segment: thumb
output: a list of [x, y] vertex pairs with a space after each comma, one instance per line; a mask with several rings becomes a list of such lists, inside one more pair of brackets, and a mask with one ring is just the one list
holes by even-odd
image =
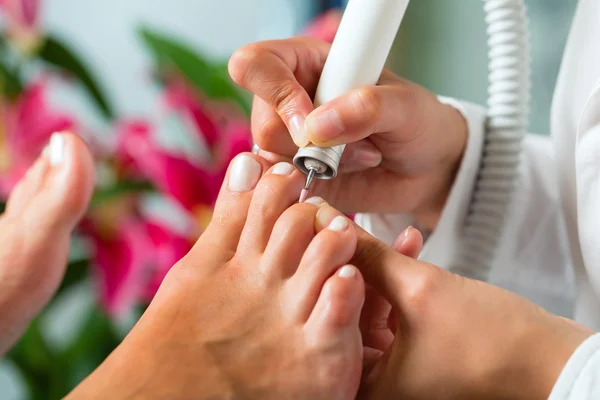
[[416, 254], [421, 250], [422, 236], [414, 229], [409, 230], [409, 235], [405, 241], [399, 245], [399, 249], [395, 249], [385, 244], [361, 228], [356, 226], [358, 240], [356, 253], [351, 263], [359, 268], [367, 284], [371, 286], [391, 303], [394, 308], [401, 310], [405, 309], [406, 294], [411, 292], [411, 282], [421, 279], [424, 272], [435, 267], [412, 258]]
[[14, 344], [30, 322], [49, 301], [57, 289], [64, 274], [68, 258], [70, 234], [87, 209], [94, 186], [94, 169], [92, 157], [86, 145], [74, 134], [60, 133], [52, 136], [49, 146], [13, 191], [9, 199], [6, 212], [0, 220], [0, 241], [4, 244], [0, 249], [0, 355]]

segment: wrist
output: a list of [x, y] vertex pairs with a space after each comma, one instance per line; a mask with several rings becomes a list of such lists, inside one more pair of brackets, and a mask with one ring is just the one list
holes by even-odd
[[574, 322], [547, 313], [545, 321], [536, 320], [529, 323], [517, 345], [514, 349], [513, 358], [513, 367], [509, 369], [513, 382], [502, 385], [507, 396], [514, 399], [548, 399], [557, 381], [565, 366], [576, 350], [593, 332], [587, 328]]
[[444, 156], [440, 158], [439, 165], [432, 174], [431, 182], [427, 184], [433, 189], [420, 207], [412, 213], [419, 225], [424, 227], [431, 231], [435, 229], [440, 219], [455, 181], [463, 159], [467, 145], [468, 137], [468, 123], [462, 112], [454, 106], [441, 101], [440, 122], [440, 132], [444, 132]]

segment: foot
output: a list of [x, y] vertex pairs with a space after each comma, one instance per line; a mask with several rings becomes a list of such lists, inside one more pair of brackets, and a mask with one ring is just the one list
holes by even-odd
[[28, 325], [54, 295], [63, 277], [67, 263], [70, 234], [87, 208], [94, 185], [94, 170], [91, 154], [83, 142], [72, 134], [54, 134], [46, 153], [40, 157], [14, 189], [8, 201], [6, 212], [0, 219], [0, 314], [0, 356], [12, 346], [26, 329]]
[[359, 270], [348, 264], [356, 249], [356, 232], [349, 220], [317, 197], [302, 204], [294, 204], [303, 185], [303, 176], [288, 163], [280, 163], [269, 169], [268, 164], [258, 156], [243, 154], [234, 159], [217, 203], [212, 223], [193, 249], [169, 274], [149, 309], [125, 341], [96, 372], [72, 394], [73, 398], [91, 398], [232, 399], [352, 399], [356, 396], [361, 374], [363, 352], [358, 319], [364, 299], [364, 285]]

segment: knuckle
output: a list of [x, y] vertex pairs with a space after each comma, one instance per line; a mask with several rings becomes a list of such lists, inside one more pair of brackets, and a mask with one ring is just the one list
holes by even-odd
[[441, 271], [436, 267], [429, 265], [425, 265], [411, 281], [409, 285], [405, 289], [405, 297], [408, 303], [416, 310], [421, 313], [429, 310], [431, 304], [432, 304], [434, 296], [440, 286], [440, 281], [442, 277]]
[[256, 124], [252, 133], [254, 142], [262, 149], [268, 151], [276, 150], [275, 145], [280, 141], [281, 137], [287, 134], [285, 127], [279, 118], [276, 119], [272, 118], [268, 118]]
[[295, 105], [294, 100], [296, 91], [294, 85], [288, 82], [276, 85], [272, 85], [269, 96], [274, 107], [280, 115], [287, 115], [292, 113]]
[[381, 94], [377, 87], [366, 87], [359, 89], [356, 93], [356, 107], [359, 112], [364, 115], [366, 120], [372, 123], [377, 121], [381, 112], [383, 103], [383, 99]]

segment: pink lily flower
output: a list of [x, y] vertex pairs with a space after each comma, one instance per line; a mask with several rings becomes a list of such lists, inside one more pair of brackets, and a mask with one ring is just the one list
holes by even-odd
[[91, 241], [95, 248], [94, 268], [100, 301], [104, 309], [113, 317], [120, 317], [134, 306], [143, 302], [150, 302], [170, 269], [184, 256], [188, 253], [192, 246], [192, 242], [187, 238], [173, 232], [159, 223], [143, 220], [139, 217], [131, 217], [121, 220], [112, 232], [105, 232], [98, 226], [87, 225], [87, 230], [90, 235]]
[[40, 0], [0, 0], [0, 8], [5, 12], [9, 35], [13, 42], [26, 53], [35, 50], [40, 43], [42, 38], [39, 28], [39, 20], [41, 5]]
[[332, 44], [340, 24], [342, 16], [342, 12], [338, 10], [331, 10], [319, 16], [308, 25], [303, 32], [302, 35], [318, 39]]
[[151, 136], [151, 128], [147, 123], [140, 121], [133, 121], [122, 124], [119, 131], [118, 157], [122, 164], [129, 166], [130, 170], [142, 178], [149, 179], [161, 192], [170, 196], [180, 203], [187, 210], [193, 212], [197, 205], [213, 205], [220, 186], [219, 174], [212, 171], [208, 171], [193, 164], [182, 155], [171, 154], [152, 141]]
[[170, 269], [186, 255], [191, 249], [193, 244], [191, 240], [176, 233], [170, 230], [164, 226], [155, 222], [147, 222], [145, 227], [153, 249], [153, 258], [151, 262], [152, 267], [144, 291], [142, 294], [144, 300], [148, 302], [152, 300]]
[[44, 148], [53, 133], [75, 128], [75, 120], [67, 115], [52, 110], [47, 102], [45, 87], [41, 82], [27, 88], [13, 104], [0, 99], [0, 195], [4, 197], [8, 195], [14, 186], [22, 177]]

